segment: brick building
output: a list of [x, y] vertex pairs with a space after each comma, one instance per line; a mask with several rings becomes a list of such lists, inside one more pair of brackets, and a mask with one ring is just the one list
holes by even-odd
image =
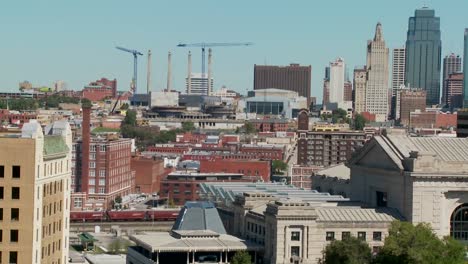
[[445, 86], [443, 97], [443, 101], [442, 103], [447, 105], [451, 108], [459, 108], [463, 106], [463, 73], [459, 72], [454, 73], [448, 74], [448, 78], [444, 80], [444, 88]]
[[243, 174], [237, 173], [207, 173], [185, 172], [177, 171], [169, 174], [166, 178], [161, 181], [161, 187], [160, 198], [171, 200], [177, 205], [184, 205], [186, 201], [195, 201], [199, 199], [200, 189], [200, 183], [207, 182], [215, 182], [219, 181], [224, 182], [229, 182], [233, 181], [242, 182], [247, 182], [252, 181], [243, 177]]
[[103, 100], [107, 98], [116, 98], [117, 96], [117, 83], [116, 79], [112, 80], [109, 80], [105, 78], [101, 78], [101, 79], [94, 82], [92, 82], [85, 86], [82, 91], [82, 97], [85, 98], [89, 99], [91, 101], [99, 101]]
[[173, 144], [156, 144], [153, 146], [148, 146], [147, 151], [151, 152], [162, 153], [181, 154], [188, 153], [191, 149], [191, 144], [181, 143], [177, 143]]
[[177, 134], [176, 137], [176, 142], [179, 143], [186, 143], [199, 144], [205, 141], [207, 137], [207, 135], [206, 134], [196, 133], [187, 132], [185, 133]]
[[266, 182], [270, 181], [271, 171], [271, 160], [229, 160], [217, 159], [213, 160], [200, 160], [200, 173], [238, 173], [243, 174], [245, 178], [250, 178], [253, 180], [262, 180]]
[[164, 161], [165, 160], [153, 158], [147, 158], [139, 156], [131, 158], [131, 167], [132, 171], [135, 171], [135, 193], [154, 193], [159, 192], [160, 188], [160, 183], [161, 179], [165, 176]]
[[353, 86], [351, 82], [350, 81], [346, 81], [344, 84], [344, 93], [343, 97], [344, 101], [353, 101]]
[[411, 120], [410, 119], [410, 113], [416, 110], [421, 110], [419, 111], [424, 112], [426, 108], [426, 91], [422, 90], [411, 90], [401, 90], [400, 95], [400, 121], [402, 125], [406, 126], [410, 125]]
[[260, 119], [252, 120], [249, 122], [252, 123], [255, 127], [257, 131], [262, 132], [284, 132], [288, 130], [288, 126], [289, 122], [285, 119], [277, 119], [268, 118], [264, 119]]
[[293, 165], [290, 169], [289, 176], [289, 180], [291, 185], [293, 185], [299, 188], [310, 189], [312, 188], [312, 181], [311, 179], [313, 174], [321, 168], [317, 166], [307, 166]]
[[10, 124], [14, 124], [18, 125], [26, 123], [33, 119], [37, 119], [37, 114], [32, 112], [24, 112], [12, 111], [5, 109], [0, 109], [0, 123], [6, 122], [6, 123]]
[[90, 130], [90, 108], [83, 107], [82, 138], [73, 143], [72, 160], [72, 197], [71, 206], [72, 210], [104, 209], [108, 209], [111, 205], [116, 197], [121, 197], [129, 194], [133, 192], [135, 181], [135, 173], [131, 169], [130, 163], [132, 139], [91, 137]]
[[414, 129], [423, 128], [448, 128], [457, 126], [457, 114], [449, 114], [437, 112], [426, 112], [416, 111], [411, 113], [411, 121], [410, 128], [416, 128]]

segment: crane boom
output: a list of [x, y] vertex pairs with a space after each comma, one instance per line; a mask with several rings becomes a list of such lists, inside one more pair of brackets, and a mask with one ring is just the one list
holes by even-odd
[[[240, 42], [220, 43], [207, 43], [203, 42], [201, 43], [180, 43], [176, 46], [179, 47], [201, 47], [202, 54], [202, 61], [201, 59], [202, 65], [201, 64], [202, 72], [202, 78], [204, 78], [205, 70], [205, 48], [208, 47], [222, 47], [243, 46], [250, 46], [254, 44], [251, 42]], [[207, 83], [208, 87], [207, 88], [206, 86], [208, 95], [209, 95], [210, 87], [211, 80], [209, 78], [206, 83]]]
[[137, 61], [138, 55], [142, 56], [144, 54], [136, 50], [133, 50], [125, 48], [118, 46], [116, 46], [116, 49], [118, 49], [122, 51], [127, 52], [132, 54], [134, 58], [134, 70], [132, 82], [133, 88], [132, 87], [132, 92], [136, 93], [137, 91]]

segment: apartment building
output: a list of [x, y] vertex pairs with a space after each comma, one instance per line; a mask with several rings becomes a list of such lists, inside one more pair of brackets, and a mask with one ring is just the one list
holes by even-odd
[[71, 162], [72, 133], [68, 122], [59, 121], [47, 126], [44, 134], [40, 125], [34, 119], [23, 126], [20, 134], [4, 134], [0, 139], [0, 263], [36, 263], [59, 264], [68, 262], [68, 241]]

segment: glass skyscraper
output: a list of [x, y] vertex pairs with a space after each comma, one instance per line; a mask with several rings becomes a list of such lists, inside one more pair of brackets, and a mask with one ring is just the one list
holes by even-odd
[[468, 106], [468, 58], [468, 28], [465, 28], [464, 37], [464, 49], [463, 72], [463, 107], [467, 108]]
[[427, 91], [426, 105], [434, 105], [440, 103], [440, 85], [441, 63], [441, 43], [440, 18], [435, 16], [435, 10], [424, 7], [415, 11], [415, 16], [409, 18], [409, 22], [407, 35], [406, 48], [405, 83], [411, 87], [417, 88], [421, 88]]

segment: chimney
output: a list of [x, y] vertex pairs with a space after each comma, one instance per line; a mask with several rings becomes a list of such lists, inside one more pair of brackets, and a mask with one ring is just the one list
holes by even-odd
[[91, 107], [89, 106], [82, 106], [82, 146], [81, 151], [82, 149], [81, 172], [81, 185], [78, 191], [88, 193], [89, 188], [88, 184], [89, 180], [89, 166], [90, 158], [89, 160], [90, 152], [90, 144], [91, 138], [90, 127], [91, 123], [90, 119]]
[[192, 66], [191, 53], [189, 50], [188, 57], [188, 69], [187, 86], [187, 94], [191, 94], [191, 74]]
[[149, 94], [151, 89], [151, 50], [148, 50], [147, 73], [147, 94]]
[[209, 48], [208, 53], [208, 68], [207, 85], [208, 85], [207, 94], [209, 96], [211, 95], [213, 91], [212, 90], [212, 84], [211, 80], [212, 72], [212, 50], [213, 49]]
[[172, 84], [172, 77], [171, 60], [171, 52], [168, 52], [168, 63], [167, 80], [167, 91], [170, 91], [172, 87], [171, 88]]

